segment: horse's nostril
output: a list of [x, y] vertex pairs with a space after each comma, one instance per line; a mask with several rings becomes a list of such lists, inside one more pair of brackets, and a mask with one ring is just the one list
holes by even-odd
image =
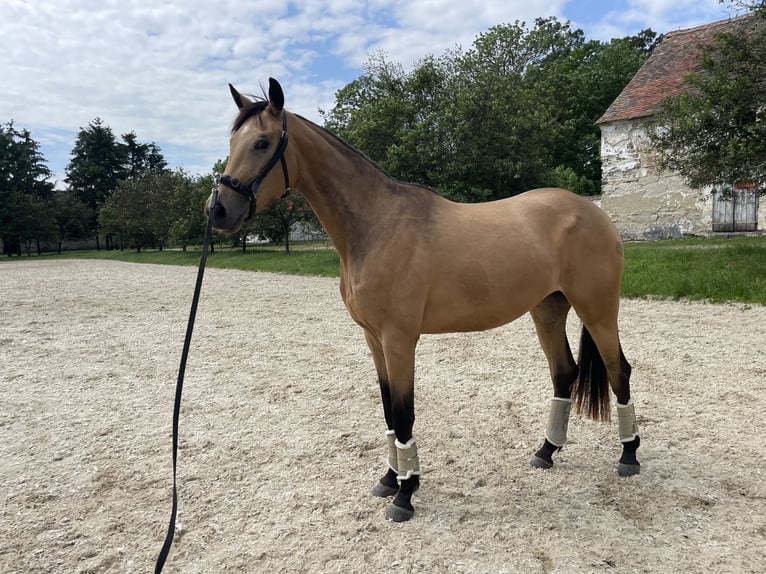
[[225, 210], [224, 206], [217, 202], [212, 211], [212, 216], [214, 221], [219, 221], [225, 218], [226, 214], [226, 210]]

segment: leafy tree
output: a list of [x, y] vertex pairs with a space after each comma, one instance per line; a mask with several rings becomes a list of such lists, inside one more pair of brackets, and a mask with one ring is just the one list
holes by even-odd
[[2, 237], [4, 253], [8, 255], [20, 254], [24, 244], [29, 254], [31, 242], [47, 240], [53, 236], [54, 231], [48, 211], [48, 203], [54, 192], [54, 185], [49, 180], [51, 174], [39, 149], [39, 143], [33, 140], [29, 131], [16, 129], [13, 122], [0, 125], [0, 237]]
[[36, 245], [36, 253], [41, 254], [41, 242], [53, 241], [57, 239], [55, 222], [52, 211], [45, 202], [31, 195], [23, 195], [16, 218], [16, 227], [20, 244], [27, 255], [31, 255], [32, 245]]
[[267, 239], [273, 244], [284, 244], [286, 253], [290, 251], [290, 231], [296, 223], [313, 221], [314, 215], [304, 197], [294, 190], [289, 196], [277, 202], [272, 207], [256, 216], [252, 230], [259, 235]]
[[151, 246], [163, 246], [168, 240], [171, 222], [171, 215], [169, 211], [170, 199], [169, 190], [173, 189], [174, 177], [171, 173], [156, 174], [146, 171], [134, 179], [128, 179], [119, 181], [115, 190], [105, 202], [99, 214], [99, 223], [105, 232], [116, 235], [120, 242], [139, 251], [143, 248]]
[[751, 182], [760, 193], [766, 192], [766, 18], [763, 2], [753, 15], [739, 22], [739, 29], [717, 34], [712, 44], [704, 49], [699, 71], [688, 73], [686, 78], [687, 90], [665, 101], [662, 110], [654, 116], [658, 127], [649, 136], [659, 152], [661, 166], [679, 172], [691, 187], [700, 188], [710, 185], [727, 192], [738, 182]]
[[607, 43], [595, 41], [582, 42], [562, 57], [546, 59], [539, 68], [530, 71], [529, 82], [541, 105], [547, 109], [546, 115], [553, 120], [552, 134], [547, 144], [550, 150], [550, 169], [537, 184], [564, 187], [583, 195], [598, 194], [601, 188], [600, 130], [595, 123], [634, 75], [656, 46], [656, 34], [648, 28], [635, 36], [615, 39]]
[[[158, 175], [166, 171], [166, 163], [158, 146], [154, 143], [145, 144], [138, 142], [136, 134], [132, 132], [122, 135], [123, 142], [118, 142], [112, 131], [100, 118], [96, 118], [85, 128], [81, 128], [76, 140], [69, 164], [66, 169], [69, 188], [90, 210], [88, 225], [92, 232], [96, 232], [97, 247], [100, 247], [98, 235], [99, 211], [118, 186], [119, 182], [126, 180], [137, 181], [147, 173]], [[111, 239], [107, 235], [107, 244]]]
[[[519, 193], [539, 184], [552, 161], [550, 143], [554, 140], [559, 115], [552, 113], [548, 94], [536, 88], [546, 68], [552, 68], [551, 63], [565, 58], [583, 43], [582, 31], [574, 31], [554, 18], [537, 20], [531, 31], [522, 23], [494, 27], [477, 38], [472, 48], [460, 60], [458, 65], [465, 87], [461, 99], [455, 101], [458, 134], [455, 140], [460, 143], [460, 171], [456, 170], [453, 185], [458, 186], [458, 196], [465, 195], [465, 199], [495, 199]], [[464, 181], [481, 194], [476, 197], [470, 197], [476, 193], [459, 190]]]
[[335, 108], [323, 114], [326, 126], [368, 154], [395, 177], [433, 187], [449, 197], [462, 201], [483, 201], [512, 195], [540, 185], [562, 185], [586, 195], [600, 190], [600, 133], [595, 123], [647, 57], [654, 44], [654, 33], [647, 30], [636, 36], [605, 43], [585, 41], [583, 33], [554, 18], [537, 19], [532, 29], [521, 23], [497, 26], [478, 36], [469, 50], [449, 50], [439, 57], [429, 56], [418, 62], [410, 73], [378, 53], [368, 60], [363, 75], [337, 92]]
[[212, 174], [193, 179], [179, 169], [174, 173], [169, 209], [172, 216], [169, 232], [171, 240], [181, 245], [184, 252], [188, 244], [199, 244], [203, 243], [206, 224], [204, 205], [212, 187]]
[[69, 190], [56, 192], [51, 203], [54, 220], [57, 231], [56, 236], [58, 243], [58, 252], [61, 252], [63, 241], [81, 239], [87, 237], [90, 231], [87, 224], [89, 213], [88, 207], [81, 201]]

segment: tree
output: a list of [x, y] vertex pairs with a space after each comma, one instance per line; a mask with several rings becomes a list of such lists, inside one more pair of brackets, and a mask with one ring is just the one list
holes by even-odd
[[170, 191], [174, 186], [174, 175], [168, 172], [157, 174], [145, 171], [134, 179], [128, 179], [119, 181], [115, 190], [104, 203], [99, 214], [99, 223], [104, 231], [117, 237], [121, 243], [138, 250], [151, 246], [159, 246], [161, 250], [169, 237], [172, 217], [169, 210], [170, 202]]
[[61, 252], [63, 241], [83, 239], [88, 236], [90, 230], [87, 224], [88, 223], [89, 211], [88, 207], [81, 201], [69, 190], [60, 190], [55, 193], [52, 202], [52, 211], [57, 231], [56, 236], [58, 243], [58, 252]]
[[167, 165], [159, 147], [153, 142], [146, 144], [138, 142], [136, 132], [130, 132], [122, 135], [123, 143], [124, 163], [125, 177], [128, 179], [134, 179], [146, 171], [157, 174], [167, 170]]
[[290, 233], [294, 225], [301, 222], [310, 222], [314, 219], [314, 215], [305, 198], [294, 189], [289, 196], [277, 202], [272, 207], [256, 216], [252, 230], [259, 235], [268, 239], [271, 243], [278, 244], [284, 243], [286, 253], [290, 252]]
[[719, 0], [719, 4], [728, 4], [736, 10], [743, 10], [746, 12], [751, 12], [763, 11], [766, 7], [766, 0]]
[[601, 188], [600, 129], [595, 123], [623, 89], [652, 52], [657, 42], [657, 35], [648, 28], [635, 36], [614, 39], [607, 43], [588, 41], [575, 47], [563, 57], [548, 59], [538, 68], [529, 72], [537, 77], [530, 79], [531, 88], [547, 109], [546, 115], [554, 120], [551, 138], [547, 145], [550, 149], [550, 169], [538, 184], [563, 187], [584, 195], [598, 194]]
[[557, 102], [551, 102], [552, 95], [539, 88], [543, 78], [554, 69], [553, 63], [564, 59], [583, 44], [583, 33], [553, 18], [537, 19], [533, 28], [529, 29], [522, 23], [494, 27], [477, 38], [472, 48], [460, 60], [458, 64], [464, 87], [462, 97], [454, 102], [458, 133], [455, 139], [460, 144], [460, 170], [456, 170], [454, 180], [458, 197], [464, 195], [466, 199], [496, 199], [519, 193], [540, 184], [551, 165], [551, 147], [562, 117], [566, 117], [566, 109], [552, 111]]
[[[131, 132], [122, 135], [123, 142], [117, 141], [112, 131], [100, 118], [96, 118], [85, 128], [81, 128], [76, 140], [69, 164], [66, 169], [69, 188], [81, 202], [90, 208], [89, 227], [96, 234], [97, 248], [100, 248], [98, 235], [100, 210], [122, 180], [136, 181], [147, 173], [158, 175], [167, 171], [165, 161], [160, 149], [154, 142], [147, 144], [140, 143], [135, 133]], [[109, 247], [109, 236], [107, 236], [107, 247]]]
[[194, 179], [187, 175], [180, 169], [174, 173], [173, 186], [170, 192], [170, 200], [169, 209], [173, 219], [170, 224], [169, 233], [171, 240], [181, 245], [185, 252], [188, 244], [199, 244], [203, 243], [206, 226], [206, 220], [204, 212], [204, 205], [212, 187], [213, 175], [207, 175]]
[[57, 239], [55, 222], [52, 211], [47, 203], [31, 195], [27, 194], [22, 197], [16, 217], [15, 225], [20, 246], [27, 255], [31, 255], [33, 244], [37, 253], [41, 254], [41, 242], [55, 241]]
[[409, 73], [380, 53], [369, 58], [362, 76], [337, 92], [335, 108], [323, 114], [325, 126], [355, 145], [399, 179], [423, 184], [459, 201], [484, 201], [513, 195], [534, 187], [548, 185], [565, 186], [585, 195], [600, 191], [600, 133], [595, 123], [641, 65], [653, 47], [655, 34], [650, 30], [605, 44], [597, 41], [586, 42], [583, 32], [553, 18], [537, 19], [532, 29], [521, 23], [497, 26], [478, 36], [469, 50], [456, 49], [420, 60]]
[[98, 239], [98, 214], [101, 207], [114, 191], [119, 180], [125, 178], [125, 153], [116, 140], [112, 131], [100, 118], [96, 118], [85, 128], [81, 128], [77, 136], [69, 164], [66, 168], [66, 181], [70, 189], [80, 201], [86, 205], [90, 211], [88, 222], [89, 229], [96, 234], [97, 248], [101, 248]]
[[0, 237], [2, 237], [4, 253], [8, 255], [20, 254], [24, 245], [28, 254], [32, 242], [48, 240], [55, 234], [50, 216], [48, 203], [54, 192], [54, 184], [49, 181], [51, 174], [39, 149], [39, 143], [33, 140], [29, 131], [16, 129], [12, 121], [0, 126]]
[[686, 78], [687, 90], [665, 101], [662, 110], [655, 115], [657, 128], [650, 133], [651, 141], [659, 152], [660, 162], [663, 167], [680, 173], [692, 188], [712, 186], [724, 192], [730, 192], [735, 184], [746, 181], [762, 194], [766, 192], [766, 14], [762, 3], [752, 16], [740, 21], [736, 30], [717, 34], [712, 44], [704, 48], [699, 70], [689, 73]]

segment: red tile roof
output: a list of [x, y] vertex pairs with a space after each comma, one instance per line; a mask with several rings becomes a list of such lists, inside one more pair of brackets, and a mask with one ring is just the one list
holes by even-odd
[[665, 35], [647, 60], [596, 124], [649, 117], [659, 110], [664, 99], [682, 92], [685, 88], [684, 78], [687, 73], [696, 69], [699, 63], [702, 47], [711, 43], [718, 32], [738, 32], [757, 24], [757, 19], [752, 13], [740, 17], [724, 20], [688, 29], [671, 32]]

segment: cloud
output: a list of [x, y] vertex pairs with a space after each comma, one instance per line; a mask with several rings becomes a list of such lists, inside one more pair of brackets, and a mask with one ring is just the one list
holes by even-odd
[[[228, 151], [228, 128], [234, 111], [226, 86], [229, 81], [245, 92], [258, 92], [269, 76], [278, 77], [285, 89], [288, 107], [319, 122], [318, 108], [330, 109], [336, 91], [361, 73], [361, 67], [371, 54], [380, 51], [407, 68], [427, 54], [439, 54], [458, 45], [468, 48], [478, 34], [495, 25], [519, 20], [531, 25], [536, 17], [561, 16], [578, 5], [587, 37], [594, 37], [592, 30], [626, 36], [650, 25], [659, 32], [688, 21], [677, 15], [696, 16], [707, 22], [712, 9], [721, 10], [717, 0], [679, 1], [642, 0], [578, 3], [561, 0], [509, 0], [493, 3], [482, 0], [301, 0], [279, 3], [268, 0], [218, 0], [1, 0], [0, 5], [0, 70], [4, 84], [0, 96], [1, 123], [13, 119], [18, 127], [30, 130], [60, 181], [78, 130], [99, 116], [117, 135], [135, 130], [139, 141], [156, 141], [171, 166], [182, 165], [192, 173], [204, 173]], [[582, 5], [596, 5], [587, 15]]]
[[730, 11], [717, 0], [625, 0], [621, 2], [598, 2], [603, 5], [603, 10], [593, 10], [588, 13], [588, 18], [573, 18], [575, 24], [587, 30], [589, 38], [605, 41], [615, 38], [634, 34], [649, 27], [659, 35], [674, 30], [692, 27], [728, 17]]

